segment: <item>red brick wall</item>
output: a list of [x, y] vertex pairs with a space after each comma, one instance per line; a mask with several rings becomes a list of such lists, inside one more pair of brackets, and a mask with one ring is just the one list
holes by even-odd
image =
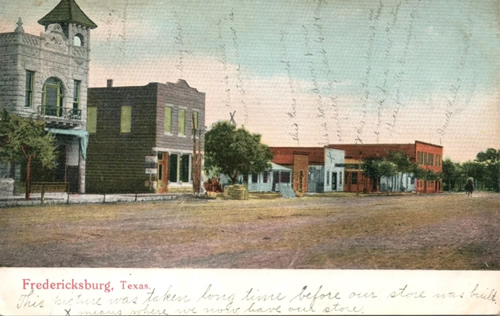
[[[415, 142], [416, 156], [416, 162], [423, 168], [438, 173], [442, 172], [443, 148], [442, 146], [417, 141]], [[442, 192], [442, 180], [431, 180], [417, 179], [416, 184], [416, 191], [420, 193], [437, 193]]]
[[309, 164], [316, 164], [323, 165], [324, 161], [325, 149], [322, 147], [270, 147], [273, 157], [272, 162], [282, 165], [293, 165], [294, 153], [300, 152], [308, 155]]
[[[303, 196], [307, 192], [308, 186], [308, 174], [309, 158], [307, 154], [295, 153], [293, 155], [293, 182], [292, 186], [294, 190], [298, 196]], [[302, 177], [302, 182], [301, 180]]]
[[[415, 144], [417, 155], [417, 163], [423, 168], [431, 170], [435, 172], [441, 172], [442, 170], [443, 150], [442, 146], [435, 145], [417, 141]], [[419, 152], [424, 154], [423, 158], [423, 162], [418, 160]]]
[[387, 157], [391, 151], [405, 151], [410, 158], [413, 162], [415, 158], [415, 144], [337, 144], [333, 144], [326, 146], [330, 148], [345, 150], [345, 159], [353, 158], [351, 159], [363, 159], [375, 157], [380, 158]]
[[[350, 192], [369, 193], [374, 192], [378, 190], [378, 188], [373, 188], [373, 181], [369, 177], [365, 177], [363, 171], [359, 170], [351, 170], [345, 170], [344, 185], [344, 192]], [[352, 183], [353, 177], [356, 173], [357, 180], [355, 184]]]

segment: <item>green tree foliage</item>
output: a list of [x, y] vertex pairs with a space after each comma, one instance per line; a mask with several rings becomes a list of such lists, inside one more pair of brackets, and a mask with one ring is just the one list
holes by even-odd
[[445, 190], [450, 191], [463, 191], [466, 181], [471, 178], [475, 181], [476, 189], [494, 191], [499, 192], [500, 159], [499, 157], [500, 151], [493, 148], [488, 148], [486, 151], [478, 153], [475, 160], [472, 160], [461, 163], [451, 161], [450, 159], [446, 159], [443, 163], [443, 181], [446, 185]]
[[245, 128], [237, 128], [228, 122], [217, 122], [205, 136], [205, 168], [212, 171], [219, 172], [228, 176], [234, 184], [240, 174], [246, 177], [250, 174], [264, 171], [269, 168], [272, 157], [269, 147], [261, 143], [261, 135], [249, 133]]
[[403, 173], [412, 174], [417, 178], [425, 180], [437, 180], [442, 176], [430, 170], [428, 170], [421, 167], [415, 162], [411, 161], [406, 152], [402, 151], [391, 151], [387, 157], [383, 158], [369, 158], [365, 160], [362, 167], [365, 174], [376, 182], [378, 187], [380, 184], [380, 177], [386, 177], [391, 178], [392, 186], [395, 189], [394, 181], [399, 181], [399, 188], [403, 189]]
[[500, 150], [497, 150], [493, 148], [488, 148], [485, 152], [481, 152], [476, 155], [476, 159], [474, 160], [481, 162], [486, 162], [490, 161], [491, 162], [495, 162], [500, 160], [499, 156], [500, 154]]
[[398, 170], [397, 169], [397, 165], [393, 162], [386, 158], [369, 158], [364, 161], [362, 166], [363, 172], [369, 177], [376, 182], [377, 188], [380, 184], [380, 177], [392, 177], [396, 175]]
[[31, 166], [34, 161], [40, 162], [43, 167], [51, 169], [55, 167], [56, 155], [56, 147], [54, 137], [49, 133], [45, 131], [45, 123], [42, 121], [36, 121], [31, 118], [23, 118], [14, 114], [9, 114], [5, 109], [1, 115], [0, 126], [0, 159], [4, 162], [12, 162], [17, 163], [26, 162], [27, 166], [26, 185], [26, 199], [29, 199], [29, 195], [31, 182]]
[[403, 151], [391, 151], [389, 155], [388, 160], [395, 164], [396, 172], [396, 177], [399, 176], [400, 183], [399, 188], [403, 189], [403, 174], [408, 173], [412, 173], [418, 165], [411, 161], [407, 153]]
[[388, 160], [394, 163], [396, 167], [396, 171], [399, 172], [404, 173], [408, 173], [412, 171], [411, 169], [413, 165], [412, 164], [408, 155], [403, 151], [391, 151], [389, 155]]
[[363, 162], [362, 169], [364, 174], [377, 182], [377, 186], [379, 183], [380, 177], [382, 176], [380, 170], [379, 166], [381, 161], [381, 159], [375, 158], [368, 158]]
[[380, 175], [382, 176], [389, 177], [394, 176], [397, 172], [397, 165], [391, 161], [390, 161], [386, 159], [382, 159], [379, 163], [378, 166]]
[[380, 177], [386, 177], [391, 178], [392, 186], [394, 189], [394, 181], [398, 181], [398, 175], [400, 183], [399, 187], [403, 189], [403, 173], [411, 173], [420, 175], [423, 177], [424, 174], [422, 169], [415, 163], [411, 161], [408, 155], [403, 151], [391, 151], [387, 157], [383, 158], [367, 158], [363, 164], [363, 170], [365, 174], [376, 182], [378, 187], [380, 184]]
[[443, 161], [442, 169], [443, 183], [443, 187], [445, 191], [450, 191], [454, 187], [457, 180], [458, 171], [460, 167], [458, 163], [455, 163], [448, 158]]

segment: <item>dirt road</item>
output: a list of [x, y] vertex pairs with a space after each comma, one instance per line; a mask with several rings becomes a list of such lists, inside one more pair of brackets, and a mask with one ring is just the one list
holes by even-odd
[[203, 200], [190, 198], [164, 202], [96, 205], [68, 205], [1, 209], [0, 214], [0, 266], [35, 267], [142, 267], [177, 268], [257, 268], [412, 269], [500, 269], [500, 219], [499, 194], [478, 192], [470, 199], [463, 194], [415, 195], [407, 196], [365, 196], [345, 195], [315, 196], [298, 199], [282, 199], [237, 201]]

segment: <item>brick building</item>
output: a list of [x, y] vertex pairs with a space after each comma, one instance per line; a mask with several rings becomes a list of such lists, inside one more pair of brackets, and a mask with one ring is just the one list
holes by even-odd
[[292, 170], [292, 187], [297, 195], [301, 196], [308, 192], [322, 192], [343, 191], [344, 159], [344, 151], [342, 150], [320, 147], [269, 147], [273, 154], [273, 158], [272, 162], [278, 164], [288, 167]]
[[[0, 34], [0, 110], [6, 109], [10, 112], [26, 117], [32, 116], [44, 120], [49, 131], [55, 135], [59, 152], [57, 167], [52, 171], [35, 168], [32, 176], [34, 181], [68, 182], [70, 191], [77, 192], [85, 192], [85, 167], [87, 136], [86, 127], [86, 114], [90, 43], [90, 30], [98, 27], [85, 14], [74, 0], [61, 0], [58, 5], [38, 22], [46, 28], [40, 36], [25, 34], [20, 17], [14, 32]], [[0, 178], [6, 176], [14, 178], [18, 181], [24, 181], [25, 172], [19, 170], [24, 168], [10, 164], [0, 168]]]
[[[364, 176], [361, 166], [364, 161], [369, 158], [381, 158], [388, 157], [391, 151], [401, 151], [406, 153], [411, 161], [416, 163], [422, 168], [438, 173], [442, 171], [443, 147], [441, 146], [419, 141], [415, 141], [415, 143], [403, 144], [332, 144], [326, 147], [331, 148], [340, 149], [345, 151], [345, 177], [344, 190], [347, 192], [364, 192], [368, 193], [386, 189], [376, 187], [376, 183], [369, 178]], [[421, 193], [427, 193], [442, 192], [442, 185], [441, 180], [432, 180], [416, 179], [412, 174], [403, 174], [401, 182], [404, 186], [399, 188], [400, 182], [393, 184], [399, 186], [394, 190], [398, 190], [403, 188], [407, 191], [413, 191]], [[381, 179], [381, 186], [388, 185], [387, 179]]]
[[107, 88], [90, 88], [88, 96], [88, 127], [89, 137], [87, 167], [87, 192], [112, 193], [151, 192], [164, 193], [173, 187], [186, 189], [192, 188], [194, 140], [193, 135], [193, 125], [197, 131], [196, 140], [203, 140], [196, 145], [197, 152], [203, 149], [205, 113], [205, 94], [189, 86], [186, 81], [180, 80], [176, 83], [150, 83], [144, 86], [113, 87], [112, 80], [108, 80]]

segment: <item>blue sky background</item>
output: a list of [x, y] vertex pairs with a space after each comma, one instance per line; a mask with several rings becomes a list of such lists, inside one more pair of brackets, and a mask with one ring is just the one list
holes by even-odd
[[[315, 146], [330, 143], [411, 143], [418, 140], [444, 145], [445, 156], [457, 161], [473, 159], [478, 152], [490, 147], [500, 148], [500, 106], [498, 88], [500, 53], [498, 1], [381, 1], [161, 1], [127, 0], [113, 1], [77, 0], [78, 4], [98, 26], [91, 34], [91, 61], [89, 78], [91, 87], [105, 86], [107, 79], [114, 79], [114, 85], [145, 85], [149, 82], [173, 82], [182, 77], [192, 86], [207, 94], [207, 127], [217, 120], [229, 119], [229, 113], [236, 110], [236, 121], [251, 131], [262, 135], [268, 145]], [[57, 5], [58, 0], [24, 0], [10, 1], [0, 0], [0, 32], [13, 32], [18, 17], [22, 17], [26, 33], [39, 34], [44, 28], [35, 22]]]

